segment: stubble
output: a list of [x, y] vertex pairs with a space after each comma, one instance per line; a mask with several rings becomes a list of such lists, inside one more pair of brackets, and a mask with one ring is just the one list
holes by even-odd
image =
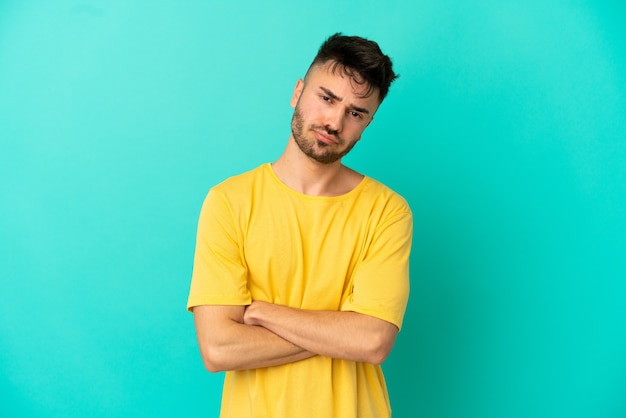
[[[357, 141], [353, 141], [344, 149], [338, 152], [332, 150], [329, 145], [314, 138], [305, 136], [305, 125], [304, 118], [300, 109], [296, 105], [292, 119], [292, 134], [295, 141], [298, 146], [303, 153], [313, 160], [323, 164], [331, 164], [339, 160], [351, 151]], [[340, 145], [346, 142], [334, 132], [326, 127], [318, 126], [312, 126], [310, 130], [322, 130], [335, 138]]]

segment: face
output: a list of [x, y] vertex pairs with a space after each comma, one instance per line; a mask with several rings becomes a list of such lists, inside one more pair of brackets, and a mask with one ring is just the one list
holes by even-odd
[[372, 120], [373, 116], [379, 105], [377, 89], [370, 96], [364, 97], [367, 92], [367, 85], [359, 84], [339, 70], [334, 73], [330, 70], [330, 63], [310, 69], [305, 80], [299, 80], [294, 91], [291, 104], [295, 109], [292, 121], [292, 137], [302, 152], [313, 160], [323, 164], [330, 164], [338, 161], [351, 150], [360, 139], [363, 132]]

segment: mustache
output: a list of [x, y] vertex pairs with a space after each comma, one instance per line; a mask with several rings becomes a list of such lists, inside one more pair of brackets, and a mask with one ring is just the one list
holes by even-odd
[[315, 131], [322, 131], [328, 134], [328, 135], [332, 135], [336, 139], [339, 144], [343, 144], [343, 138], [338, 135], [338, 131], [332, 129], [328, 126], [316, 125], [314, 125], [310, 128]]

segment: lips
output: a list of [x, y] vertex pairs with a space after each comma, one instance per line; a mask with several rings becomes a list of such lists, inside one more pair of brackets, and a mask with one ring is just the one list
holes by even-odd
[[338, 141], [332, 136], [325, 133], [319, 132], [321, 131], [313, 130], [314, 134], [317, 139], [322, 142], [329, 145], [337, 145]]

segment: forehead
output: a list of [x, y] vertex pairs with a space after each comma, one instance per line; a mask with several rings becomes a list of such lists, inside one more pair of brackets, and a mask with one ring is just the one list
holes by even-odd
[[341, 88], [345, 93], [350, 92], [355, 98], [367, 100], [374, 99], [377, 103], [378, 99], [378, 89], [374, 87], [368, 82], [357, 72], [334, 61], [330, 61], [325, 63], [316, 65], [310, 68], [305, 78], [314, 84], [325, 83], [329, 84], [327, 87]]

